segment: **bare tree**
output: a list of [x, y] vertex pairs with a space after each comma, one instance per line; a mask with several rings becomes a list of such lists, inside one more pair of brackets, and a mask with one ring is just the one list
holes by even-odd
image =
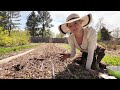
[[118, 38], [119, 38], [120, 34], [120, 28], [117, 27], [117, 28], [112, 31], [112, 36]]
[[19, 24], [20, 25], [21, 24], [17, 22], [21, 20], [21, 19], [18, 18], [21, 17], [20, 12], [21, 11], [7, 11], [7, 15], [8, 19], [7, 28], [9, 32], [9, 37], [10, 35], [10, 33], [13, 28], [17, 28]]
[[95, 27], [96, 27], [97, 32], [98, 31], [102, 29], [104, 26], [105, 28], [105, 24], [103, 23], [103, 19], [105, 18], [100, 18], [98, 22]]

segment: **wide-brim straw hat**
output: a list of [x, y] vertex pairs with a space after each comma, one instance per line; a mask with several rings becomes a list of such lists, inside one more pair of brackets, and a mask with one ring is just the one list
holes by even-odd
[[71, 14], [67, 17], [66, 22], [58, 26], [59, 31], [63, 34], [65, 34], [70, 31], [68, 27], [67, 28], [67, 23], [71, 23], [78, 20], [82, 20], [82, 24], [81, 25], [82, 27], [86, 27], [91, 23], [92, 19], [92, 15], [91, 14], [85, 15], [87, 16], [80, 17], [78, 14], [74, 13], [72, 14]]

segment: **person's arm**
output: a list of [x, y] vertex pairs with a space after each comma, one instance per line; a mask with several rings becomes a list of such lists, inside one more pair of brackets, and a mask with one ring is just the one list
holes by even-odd
[[76, 51], [74, 41], [72, 36], [69, 36], [68, 38], [68, 42], [70, 46], [70, 58], [74, 57], [76, 53]]
[[86, 69], [91, 69], [92, 61], [93, 63], [94, 50], [96, 49], [97, 41], [97, 35], [96, 30], [92, 29], [90, 32], [90, 35], [88, 39], [88, 53], [86, 65]]
[[69, 36], [68, 39], [68, 43], [70, 46], [70, 50], [71, 48], [70, 53], [64, 53], [59, 55], [63, 55], [61, 57], [61, 61], [63, 61], [67, 59], [67, 58], [71, 58], [75, 56], [76, 52], [76, 51], [74, 43], [72, 36]]

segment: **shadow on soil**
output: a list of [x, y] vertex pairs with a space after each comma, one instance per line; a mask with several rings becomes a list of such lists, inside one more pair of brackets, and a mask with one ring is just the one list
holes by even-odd
[[[72, 64], [68, 64], [64, 71], [60, 72], [55, 75], [55, 79], [99, 79], [99, 75], [98, 77], [99, 73], [100, 72], [95, 71], [91, 72], [87, 70], [78, 64], [77, 64], [74, 62], [70, 63]], [[80, 58], [77, 58], [72, 61], [79, 59]]]

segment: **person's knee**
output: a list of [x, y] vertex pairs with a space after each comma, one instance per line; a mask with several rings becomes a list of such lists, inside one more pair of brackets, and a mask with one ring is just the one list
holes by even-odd
[[84, 52], [83, 51], [82, 56], [87, 57], [88, 53]]
[[98, 56], [104, 57], [105, 56], [105, 52], [100, 52], [99, 51]]

